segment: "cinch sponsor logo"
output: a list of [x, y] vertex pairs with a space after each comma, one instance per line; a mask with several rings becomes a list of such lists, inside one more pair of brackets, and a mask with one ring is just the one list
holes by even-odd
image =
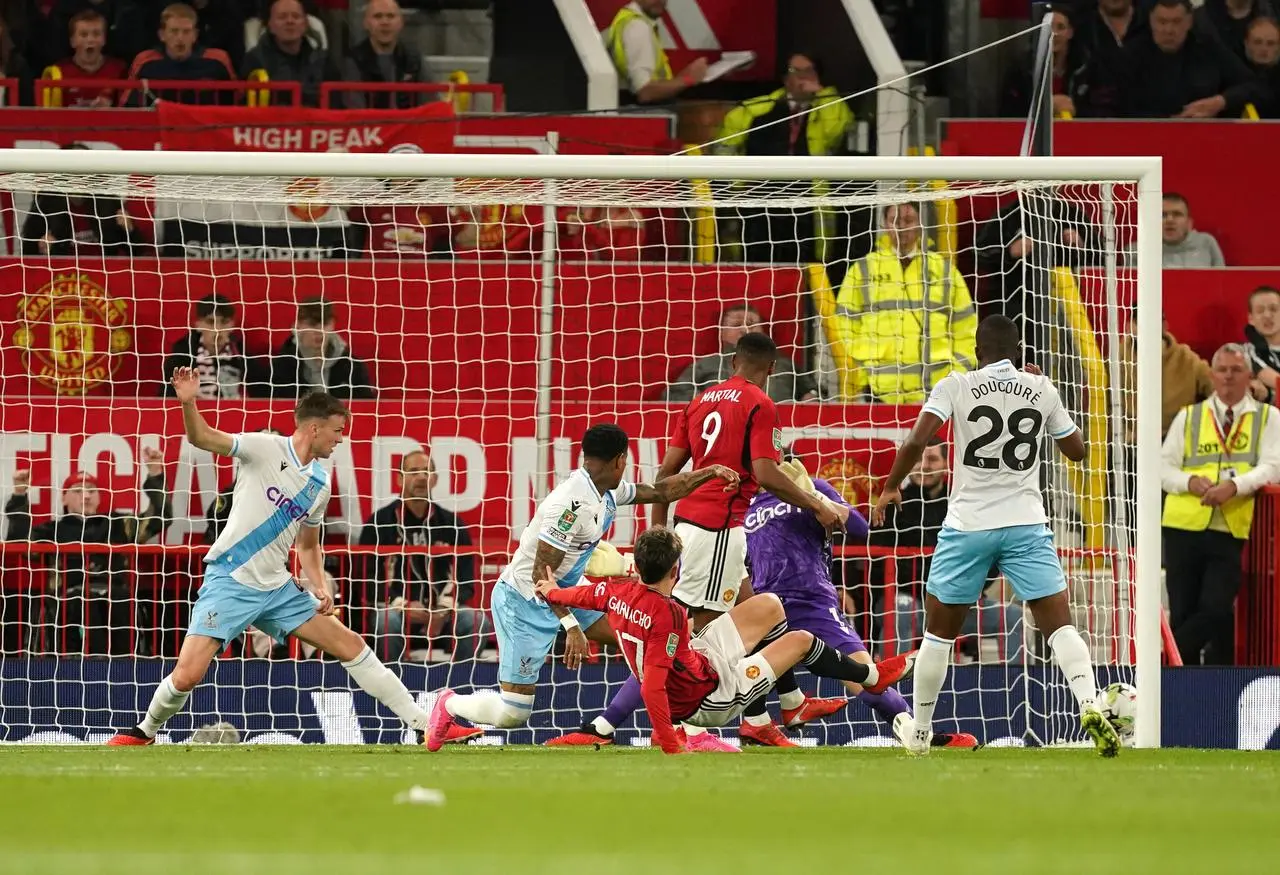
[[762, 528], [771, 520], [777, 517], [790, 514], [794, 510], [799, 510], [791, 505], [783, 503], [767, 506], [749, 511], [744, 521], [746, 533], [752, 533]]
[[270, 502], [278, 508], [284, 509], [289, 518], [295, 521], [304, 517], [307, 511], [292, 498], [275, 486], [270, 486], [266, 491], [266, 496]]

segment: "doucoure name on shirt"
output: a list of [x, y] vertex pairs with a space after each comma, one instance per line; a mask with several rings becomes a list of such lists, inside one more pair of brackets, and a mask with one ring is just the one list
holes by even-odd
[[634, 609], [624, 601], [615, 596], [610, 598], [608, 602], [609, 610], [621, 616], [630, 622], [645, 629], [652, 628], [652, 619], [650, 615]]
[[1008, 380], [996, 380], [992, 379], [971, 387], [970, 391], [976, 401], [987, 395], [999, 392], [1025, 398], [1033, 404], [1037, 403], [1040, 397], [1040, 393], [1029, 386], [1025, 385], [1016, 379]]
[[702, 401], [711, 403], [723, 401], [732, 401], [736, 402], [741, 400], [741, 390], [735, 389], [720, 389], [705, 392], [701, 397]]

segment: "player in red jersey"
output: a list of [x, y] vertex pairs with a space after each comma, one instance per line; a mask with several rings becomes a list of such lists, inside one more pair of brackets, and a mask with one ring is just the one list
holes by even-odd
[[708, 624], [692, 642], [685, 608], [672, 598], [682, 551], [681, 540], [672, 530], [657, 526], [644, 532], [635, 544], [634, 561], [641, 582], [605, 582], [561, 589], [549, 574], [534, 587], [539, 596], [552, 605], [603, 610], [629, 666], [639, 680], [655, 743], [666, 753], [684, 752], [672, 722], [678, 720], [696, 726], [722, 726], [739, 715], [747, 704], [769, 692], [778, 675], [802, 663], [817, 675], [858, 683], [876, 694], [911, 675], [915, 654], [898, 655], [874, 665], [856, 662], [805, 631], [788, 631], [780, 598], [772, 594], [754, 596]]
[[[674, 596], [689, 608], [695, 633], [751, 594], [746, 579], [746, 540], [743, 520], [752, 498], [761, 487], [768, 490], [782, 501], [810, 511], [830, 531], [840, 524], [832, 508], [798, 487], [780, 468], [782, 442], [775, 404], [764, 390], [777, 362], [777, 345], [764, 333], [747, 333], [737, 340], [733, 365], [734, 377], [701, 393], [679, 414], [658, 478], [679, 472], [692, 457], [695, 468], [711, 463], [726, 465], [739, 473], [741, 487], [735, 494], [701, 488], [678, 503], [674, 529], [686, 547]], [[740, 733], [747, 742], [775, 746], [796, 746], [769, 720], [763, 699], [751, 709]], [[789, 700], [798, 695], [803, 703], [789, 706], [796, 713], [804, 712], [806, 720], [822, 719], [847, 704], [847, 700], [805, 698], [790, 671], [779, 682], [779, 694]], [[655, 525], [667, 524], [668, 507], [656, 504], [652, 518]], [[699, 749], [726, 749], [713, 737], [698, 740]]]
[[[730, 493], [716, 487], [701, 487], [678, 503], [674, 529], [684, 545], [679, 578], [673, 596], [690, 609], [695, 633], [735, 604], [745, 573], [745, 534], [743, 522], [750, 500], [763, 487], [785, 502], [811, 511], [820, 523], [832, 530], [839, 522], [831, 507], [798, 487], [779, 467], [782, 443], [775, 404], [763, 390], [777, 360], [777, 347], [765, 333], [750, 333], [740, 338], [735, 348], [733, 377], [702, 392], [680, 413], [657, 479], [676, 474], [692, 459], [695, 469], [711, 464], [721, 464], [739, 473], [739, 489]], [[652, 524], [667, 525], [668, 505], [656, 504]]]

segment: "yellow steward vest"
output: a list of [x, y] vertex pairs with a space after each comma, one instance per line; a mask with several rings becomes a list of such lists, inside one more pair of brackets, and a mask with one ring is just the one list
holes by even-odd
[[[1223, 480], [1223, 473], [1230, 469], [1235, 478], [1252, 470], [1258, 464], [1260, 439], [1271, 410], [1270, 405], [1261, 405], [1259, 410], [1246, 412], [1237, 420], [1224, 446], [1210, 400], [1185, 407], [1184, 460], [1181, 470], [1192, 476], [1203, 476], [1215, 484]], [[1163, 526], [1190, 531], [1203, 531], [1209, 527], [1215, 509], [1201, 505], [1200, 497], [1188, 492], [1167, 495], [1162, 520]], [[1245, 539], [1249, 536], [1254, 510], [1254, 498], [1238, 496], [1219, 507], [1233, 537]]]
[[658, 22], [627, 6], [620, 9], [604, 33], [604, 42], [618, 75], [620, 90], [630, 91], [630, 82], [629, 67], [622, 36], [623, 31], [632, 20], [641, 20], [652, 32], [656, 61], [654, 76], [655, 80], [666, 81], [674, 77], [668, 58], [659, 38]]

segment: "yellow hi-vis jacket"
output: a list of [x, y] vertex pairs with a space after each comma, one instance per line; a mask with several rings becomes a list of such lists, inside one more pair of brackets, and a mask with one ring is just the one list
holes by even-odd
[[[1268, 405], [1259, 405], [1257, 409], [1245, 411], [1235, 423], [1224, 447], [1211, 400], [1185, 407], [1184, 456], [1181, 470], [1190, 476], [1203, 476], [1215, 484], [1221, 481], [1224, 470], [1231, 469], [1237, 478], [1258, 466], [1261, 438], [1272, 408]], [[1202, 506], [1200, 496], [1187, 492], [1167, 495], [1162, 520], [1163, 526], [1190, 531], [1203, 531], [1210, 527], [1215, 508]], [[1230, 533], [1236, 538], [1245, 539], [1249, 536], [1254, 510], [1254, 496], [1237, 496], [1219, 507]]]
[[629, 92], [631, 88], [629, 66], [622, 35], [624, 30], [632, 20], [640, 20], [651, 30], [656, 60], [654, 80], [665, 81], [673, 78], [672, 68], [660, 41], [657, 20], [651, 19], [635, 8], [630, 3], [620, 9], [603, 35], [604, 43], [617, 72], [620, 90]]
[[876, 400], [888, 403], [916, 403], [924, 401], [932, 387], [953, 370], [966, 371], [976, 368], [976, 346], [977, 312], [963, 278], [951, 259], [941, 253], [913, 251], [905, 260], [899, 257], [886, 234], [873, 252], [851, 264], [836, 298], [835, 331], [862, 374], [863, 385], [858, 390], [869, 390]]

